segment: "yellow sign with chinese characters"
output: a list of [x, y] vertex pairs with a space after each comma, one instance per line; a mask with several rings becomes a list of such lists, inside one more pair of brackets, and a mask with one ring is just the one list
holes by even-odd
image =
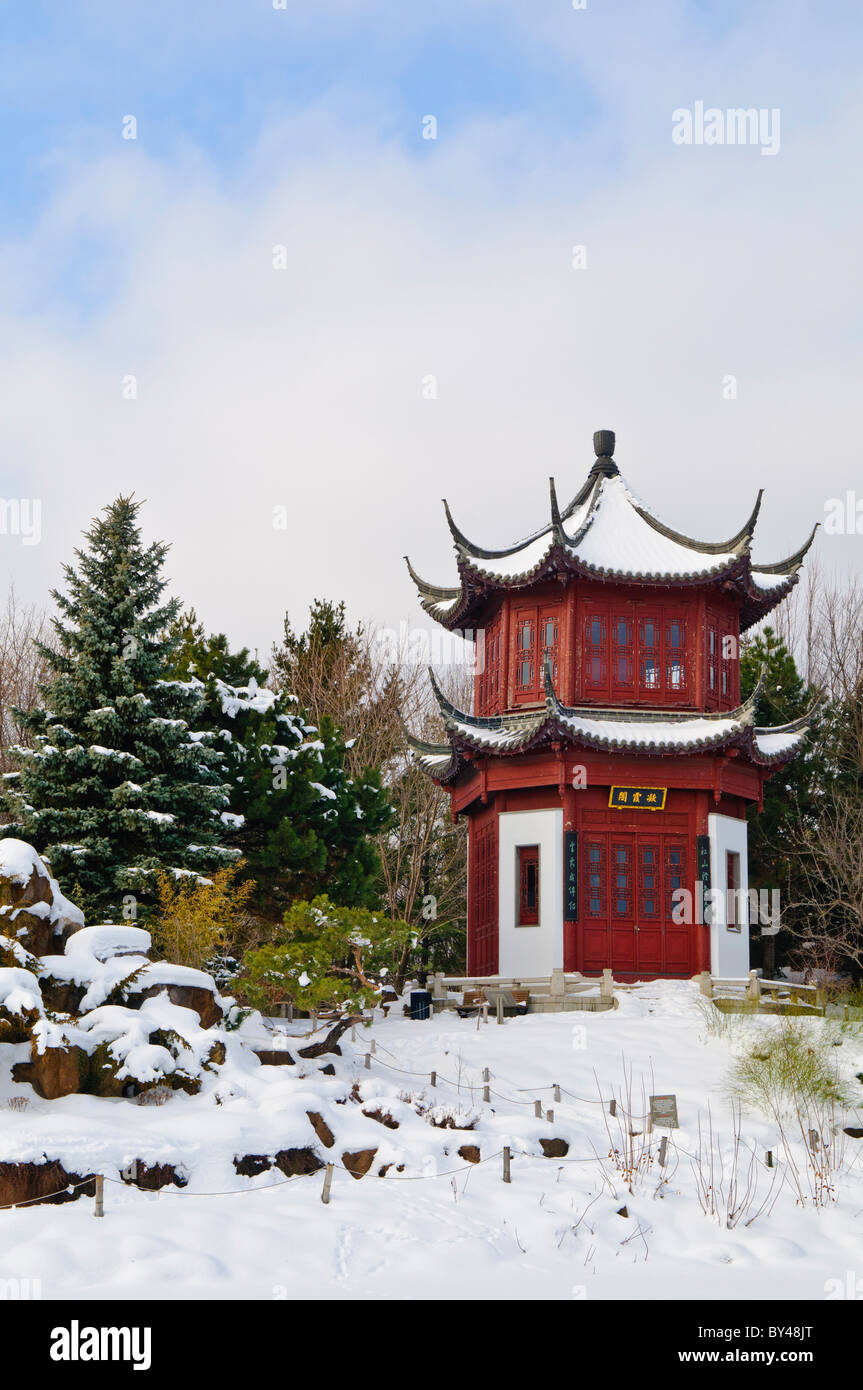
[[664, 809], [667, 792], [667, 788], [645, 787], [629, 787], [611, 786], [608, 804], [610, 808], [621, 809], [629, 809], [654, 811]]

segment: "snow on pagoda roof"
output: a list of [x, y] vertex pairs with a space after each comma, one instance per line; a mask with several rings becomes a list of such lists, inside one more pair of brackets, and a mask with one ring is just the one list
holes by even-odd
[[476, 615], [491, 593], [502, 588], [520, 588], [566, 571], [607, 581], [688, 585], [722, 580], [735, 582], [743, 600], [741, 618], [744, 629], [768, 613], [792, 586], [813, 537], [790, 558], [772, 565], [752, 565], [749, 551], [761, 503], [761, 491], [747, 521], [733, 538], [719, 542], [699, 541], [671, 529], [654, 516], [624, 481], [613, 458], [614, 435], [602, 430], [593, 437], [597, 457], [584, 486], [563, 513], [558, 508], [554, 480], [550, 480], [550, 522], [524, 540], [504, 550], [487, 550], [472, 543], [457, 527], [445, 500], [445, 512], [455, 546], [460, 579], [458, 587], [437, 587], [424, 582], [407, 561], [424, 609], [444, 626], [453, 627]]
[[442, 692], [431, 670], [430, 677], [449, 743], [440, 745], [422, 742], [405, 731], [416, 763], [439, 782], [453, 779], [463, 765], [465, 752], [516, 754], [557, 740], [612, 751], [691, 754], [739, 746], [758, 764], [766, 765], [788, 760], [802, 745], [816, 706], [795, 722], [772, 729], [755, 727], [755, 712], [761, 681], [745, 702], [732, 711], [703, 713], [669, 710], [616, 709], [592, 706], [576, 708], [563, 706], [554, 691], [549, 664], [545, 667], [546, 704], [538, 710], [493, 716], [476, 716], [458, 710]]

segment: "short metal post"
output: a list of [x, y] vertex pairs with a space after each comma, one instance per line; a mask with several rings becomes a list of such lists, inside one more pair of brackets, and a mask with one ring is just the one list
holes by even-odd
[[483, 1070], [483, 1103], [490, 1103], [490, 1086], [489, 1088], [490, 1074], [489, 1070], [486, 1066]]
[[432, 1088], [436, 1087], [436, 1071], [431, 1071], [430, 1076], [430, 1082]]
[[503, 1024], [504, 1020], [503, 1001], [501, 994], [497, 996], [497, 1024]]
[[660, 1141], [659, 1154], [658, 1156], [660, 1165], [664, 1167], [667, 1161], [668, 1136], [663, 1136]]
[[371, 1053], [367, 1052], [365, 1055], [365, 1069], [370, 1070], [371, 1068]]
[[94, 1195], [95, 1199], [94, 1214], [95, 1217], [104, 1217], [104, 1205], [103, 1201], [104, 1195], [104, 1179], [102, 1175], [95, 1175], [95, 1190]]
[[774, 1166], [773, 1161], [773, 1151], [767, 1151], [766, 1156], [766, 1166], [771, 1169]]
[[503, 1180], [506, 1184], [511, 1182], [511, 1172], [510, 1168], [511, 1158], [511, 1152], [510, 1147], [506, 1146], [503, 1149]]
[[326, 1165], [324, 1181], [321, 1198], [323, 1204], [329, 1204], [331, 1188], [334, 1166], [331, 1162]]
[[559, 1103], [561, 1100], [561, 1092], [559, 1084], [555, 1083], [553, 1089], [553, 1097], [554, 1101]]
[[617, 1108], [616, 1099], [612, 1098], [609, 1103], [609, 1112], [611, 1116], [616, 1116]]
[[542, 1105], [541, 1100], [537, 1099], [534, 1103], [535, 1115], [536, 1118], [542, 1118]]
[[370, 1041], [370, 1051], [373, 1056], [376, 1052], [376, 1041], [373, 1037]]

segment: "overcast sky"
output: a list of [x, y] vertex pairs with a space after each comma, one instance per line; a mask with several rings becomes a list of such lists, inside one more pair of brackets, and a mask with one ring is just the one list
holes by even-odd
[[[591, 467], [593, 430], [616, 429], [618, 463], [635, 490], [673, 527], [716, 540], [739, 529], [761, 485], [767, 489], [754, 554], [770, 562], [800, 545], [830, 498], [859, 491], [861, 164], [863, 117], [859, 79], [863, 33], [857, 1], [818, 6], [807, 0], [589, 0], [582, 11], [567, 0], [285, 0], [123, 0], [123, 4], [14, 0], [2, 7], [0, 302], [2, 496], [42, 499], [42, 542], [0, 536], [4, 571], [25, 598], [43, 602], [91, 517], [122, 490], [142, 496], [145, 537], [170, 540], [170, 586], [212, 628], [266, 652], [287, 608], [300, 624], [314, 595], [346, 599], [352, 616], [387, 623], [422, 619], [402, 555], [433, 583], [453, 583], [456, 568], [439, 498], [447, 496], [461, 528], [482, 545], [503, 547], [546, 521], [549, 474], [567, 501]], [[694, 106], [779, 110], [779, 147], [674, 144], [672, 112]], [[817, 543], [825, 567], [854, 562], [861, 539], [822, 535]]]

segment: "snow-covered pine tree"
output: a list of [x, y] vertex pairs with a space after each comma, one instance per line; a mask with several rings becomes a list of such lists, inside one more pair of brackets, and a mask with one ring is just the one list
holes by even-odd
[[318, 728], [309, 721], [294, 695], [284, 690], [276, 693], [264, 684], [267, 674], [245, 648], [232, 653], [223, 634], [207, 636], [192, 611], [173, 625], [180, 641], [172, 673], [182, 680], [202, 679], [203, 703], [195, 729], [212, 731], [224, 762], [223, 777], [231, 786], [231, 808], [243, 823], [236, 836], [248, 873], [257, 883], [255, 906], [267, 919], [278, 922], [291, 901], [325, 892], [339, 905], [377, 906], [379, 862], [375, 839], [392, 820], [392, 809], [378, 772], [365, 767], [352, 777], [346, 765], [351, 744], [326, 716]]
[[238, 820], [229, 811], [229, 789], [222, 780], [221, 759], [210, 734], [193, 731], [202, 696], [198, 683], [166, 680], [177, 636], [169, 631], [179, 611], [178, 600], [163, 602], [165, 543], [143, 545], [137, 519], [140, 503], [121, 495], [85, 532], [86, 549], [76, 551], [77, 566], [63, 566], [67, 593], [55, 592], [57, 646], [41, 648], [52, 675], [42, 689], [44, 707], [21, 717], [35, 739], [33, 748], [15, 748], [20, 770], [7, 775], [3, 800], [12, 820], [0, 832], [30, 841], [50, 859], [53, 873], [63, 882], [79, 885], [87, 913], [107, 918], [129, 916], [130, 894], [143, 910], [154, 897], [158, 872], [200, 875], [233, 861], [240, 852], [222, 843], [226, 828]]

